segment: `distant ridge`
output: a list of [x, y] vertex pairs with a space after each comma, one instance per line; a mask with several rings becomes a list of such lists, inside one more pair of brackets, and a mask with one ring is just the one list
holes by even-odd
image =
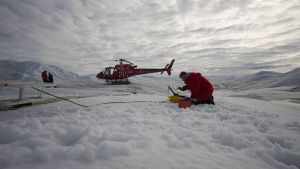
[[80, 76], [76, 74], [69, 71], [67, 71], [57, 66], [52, 65], [48, 65], [42, 64], [38, 62], [28, 61], [22, 61], [22, 62], [11, 60], [4, 60], [0, 61], [0, 80], [21, 80], [28, 81], [37, 80], [37, 81], [41, 80], [41, 72], [45, 70], [52, 73], [54, 77], [54, 81], [75, 81], [80, 79]]
[[297, 68], [293, 70], [285, 73], [280, 73], [268, 71], [262, 71], [257, 73], [253, 75], [247, 76], [243, 78], [233, 80], [230, 82], [230, 86], [234, 89], [238, 89], [243, 90], [247, 89], [268, 88], [286, 86], [293, 86], [299, 89], [300, 85], [300, 68]]

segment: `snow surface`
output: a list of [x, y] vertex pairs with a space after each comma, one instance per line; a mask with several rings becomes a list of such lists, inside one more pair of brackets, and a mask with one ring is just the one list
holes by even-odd
[[[194, 106], [188, 109], [179, 109], [176, 104], [168, 102], [166, 96], [167, 85], [180, 86], [180, 81], [167, 78], [157, 78], [148, 76], [132, 78], [132, 85], [111, 86], [100, 83], [66, 83], [57, 88], [43, 89], [48, 92], [62, 96], [78, 96], [71, 100], [86, 105], [91, 105], [91, 107], [82, 107], [63, 101], [46, 104], [25, 108], [0, 112], [0, 168], [15, 169], [30, 169], [34, 168], [45, 169], [52, 168], [73, 169], [90, 168], [88, 169], [109, 168], [119, 169], [128, 168], [159, 168], [218, 169], [295, 169], [300, 168], [300, 105], [287, 100], [278, 102], [284, 98], [279, 96], [281, 92], [285, 99], [290, 97], [287, 90], [263, 89], [244, 92], [236, 92], [224, 90], [218, 90], [214, 93], [216, 105], [202, 105]], [[11, 94], [2, 90], [2, 100]], [[262, 96], [259, 100], [247, 96], [255, 94]], [[29, 97], [35, 95], [35, 91], [26, 90]], [[299, 92], [290, 92], [292, 96], [299, 98]], [[100, 104], [110, 102], [119, 102], [121, 101], [133, 103], [122, 103]], [[47, 100], [50, 96], [43, 95], [43, 99]], [[267, 96], [269, 99], [260, 99]]]

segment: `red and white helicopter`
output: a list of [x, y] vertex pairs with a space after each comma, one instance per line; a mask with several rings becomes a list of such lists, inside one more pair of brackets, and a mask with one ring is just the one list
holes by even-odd
[[161, 74], [165, 71], [167, 71], [168, 75], [171, 75], [172, 66], [173, 66], [175, 59], [174, 59], [168, 64], [163, 68], [137, 68], [137, 66], [131, 62], [128, 61], [124, 59], [120, 59], [115, 61], [119, 61], [119, 64], [118, 64], [113, 67], [107, 67], [102, 71], [95, 76], [100, 79], [105, 79], [107, 83], [112, 84], [129, 84], [128, 77], [139, 75], [152, 73], [161, 72]]

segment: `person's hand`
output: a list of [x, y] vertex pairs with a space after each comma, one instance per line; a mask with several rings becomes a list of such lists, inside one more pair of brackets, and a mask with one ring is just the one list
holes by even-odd
[[182, 87], [178, 87], [177, 89], [183, 91]]
[[187, 96], [183, 96], [183, 98], [185, 101], [189, 101], [191, 98]]

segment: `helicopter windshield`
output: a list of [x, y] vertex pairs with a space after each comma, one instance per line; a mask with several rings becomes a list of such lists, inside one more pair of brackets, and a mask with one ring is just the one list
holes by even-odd
[[110, 67], [105, 68], [103, 71], [102, 71], [105, 76], [109, 76], [112, 75], [112, 68]]

